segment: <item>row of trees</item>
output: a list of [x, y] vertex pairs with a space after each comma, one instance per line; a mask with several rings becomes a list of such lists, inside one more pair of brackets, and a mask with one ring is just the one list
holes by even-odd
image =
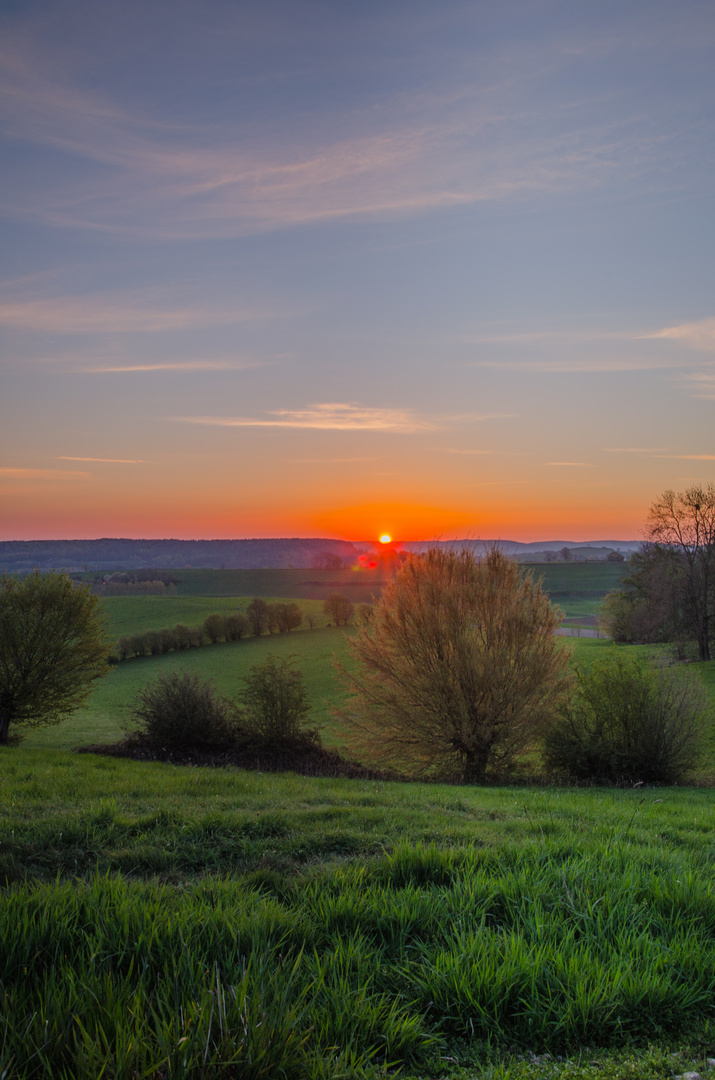
[[[301, 626], [305, 618], [312, 628], [314, 621], [312, 614], [305, 617], [299, 603], [267, 602], [261, 598], [255, 598], [247, 607], [246, 613], [238, 612], [225, 615], [214, 613], [207, 617], [201, 626], [187, 626], [179, 623], [173, 627], [120, 636], [117, 645], [117, 658], [121, 661], [131, 658], [153, 656], [200, 647], [208, 643], [236, 642], [249, 635], [260, 636], [265, 633], [284, 634]], [[350, 600], [341, 594], [331, 592], [323, 604], [323, 612], [338, 626], [348, 626], [355, 613], [355, 607]]]
[[301, 625], [303, 618], [302, 610], [297, 603], [267, 603], [261, 598], [257, 598], [248, 605], [246, 614], [239, 612], [226, 615], [215, 613], [207, 617], [201, 626], [189, 627], [183, 624], [177, 624], [173, 627], [120, 637], [118, 644], [118, 658], [123, 661], [130, 657], [157, 655], [199, 647], [208, 643], [231, 642], [239, 641], [250, 634], [259, 636], [266, 632], [273, 633], [287, 633]]
[[[7, 744], [11, 724], [32, 726], [59, 723], [80, 706], [89, 694], [94, 681], [108, 673], [112, 655], [99, 597], [85, 584], [74, 580], [64, 573], [35, 571], [23, 578], [3, 577], [0, 581], [0, 745]], [[248, 634], [285, 633], [301, 625], [304, 616], [298, 603], [269, 603], [257, 597], [247, 607], [246, 613], [211, 614], [200, 627], [177, 626], [119, 638], [119, 657], [155, 655], [201, 646], [207, 642], [237, 641]], [[340, 594], [331, 594], [325, 599], [324, 612], [338, 625], [346, 625], [354, 615], [354, 605]]]

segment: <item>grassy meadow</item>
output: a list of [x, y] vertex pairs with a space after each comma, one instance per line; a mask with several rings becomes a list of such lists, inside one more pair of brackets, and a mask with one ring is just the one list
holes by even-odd
[[[96, 687], [87, 706], [64, 725], [29, 731], [22, 745], [0, 748], [0, 982], [0, 1078], [167, 1080], [174, 1078], [301, 1080], [400, 1076], [407, 1080], [577, 1080], [652, 1080], [704, 1069], [715, 1053], [715, 820], [710, 789], [613, 790], [524, 787], [480, 788], [319, 779], [148, 763], [69, 752], [79, 745], [118, 739], [135, 692], [159, 672], [179, 667], [213, 678], [221, 692], [234, 695], [247, 668], [269, 654], [292, 657], [303, 672], [327, 744], [348, 741], [329, 713], [340, 692], [331, 660], [346, 656], [346, 632], [326, 625], [319, 598], [298, 598], [305, 611], [312, 604], [316, 624], [285, 634], [123, 662]], [[292, 597], [284, 576], [259, 592], [209, 593], [239, 571], [190, 571], [190, 590], [171, 597], [121, 597], [103, 601], [115, 634], [201, 621], [211, 612], [236, 610], [254, 595]], [[616, 648], [608, 640], [564, 639], [581, 665]], [[570, 577], [565, 601], [599, 606], [586, 574]], [[711, 776], [715, 745], [710, 731], [703, 753], [702, 774]], [[715, 700], [714, 662], [696, 668]], [[204, 574], [206, 595], [195, 593], [197, 574]]]
[[0, 1075], [11, 1077], [372, 1077], [399, 1074], [407, 1077], [669, 1077], [715, 1055], [712, 1006], [715, 983], [715, 887], [712, 880], [713, 820], [710, 793], [704, 790], [623, 791], [504, 788], [480, 789], [259, 775], [12, 748], [0, 752], [4, 796], [0, 809], [0, 870], [6, 883], [0, 913], [4, 1008], [0, 1023]]

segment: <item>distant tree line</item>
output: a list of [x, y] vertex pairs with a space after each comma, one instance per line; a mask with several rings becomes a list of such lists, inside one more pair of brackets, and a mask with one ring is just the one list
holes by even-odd
[[[250, 635], [257, 637], [263, 634], [285, 634], [301, 626], [304, 620], [312, 627], [314, 622], [312, 614], [305, 617], [299, 603], [268, 602], [262, 598], [254, 598], [245, 611], [226, 615], [215, 613], [208, 616], [200, 626], [187, 626], [180, 623], [172, 627], [121, 636], [117, 643], [116, 661], [165, 654], [223, 642], [236, 642]], [[323, 612], [338, 626], [348, 626], [356, 609], [351, 601], [341, 594], [333, 593], [324, 599]]]
[[238, 612], [226, 615], [215, 613], [208, 616], [200, 626], [189, 626], [178, 624], [171, 628], [152, 630], [120, 637], [117, 644], [117, 659], [121, 661], [131, 658], [159, 655], [218, 643], [239, 641], [250, 634], [257, 637], [264, 633], [287, 633], [303, 623], [303, 611], [297, 603], [268, 603], [261, 598], [255, 598], [248, 606], [246, 613]]

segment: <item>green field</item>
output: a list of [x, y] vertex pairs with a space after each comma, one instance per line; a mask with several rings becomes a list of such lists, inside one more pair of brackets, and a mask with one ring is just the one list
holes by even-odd
[[[715, 887], [712, 873], [715, 833], [711, 791], [704, 789], [620, 790], [510, 787], [486, 788], [321, 779], [157, 764], [66, 752], [80, 745], [118, 739], [132, 698], [151, 677], [177, 667], [212, 678], [223, 693], [234, 697], [248, 668], [269, 654], [292, 656], [302, 672], [327, 744], [350, 744], [329, 710], [341, 695], [332, 657], [347, 658], [347, 632], [326, 626], [320, 600], [300, 600], [316, 614], [315, 628], [123, 662], [97, 686], [87, 706], [63, 725], [29, 731], [21, 747], [0, 748], [0, 942], [3, 1009], [0, 1015], [0, 1078], [155, 1080], [202, 1077], [212, 1080], [371, 1080], [399, 1074], [405, 1080], [650, 1080], [705, 1068], [705, 1058], [715, 1057]], [[246, 587], [239, 595], [110, 598], [104, 602], [114, 634], [202, 621], [212, 611], [233, 611], [252, 596]], [[580, 666], [619, 648], [605, 640], [564, 639]], [[713, 776], [715, 730], [705, 742], [701, 774]], [[715, 661], [695, 668], [715, 701]], [[571, 596], [592, 604], [597, 596]]]
[[189, 768], [13, 748], [0, 751], [4, 798], [0, 808], [0, 871], [7, 882], [0, 911], [4, 1007], [0, 1023], [0, 1076], [86, 1078], [192, 1077], [317, 1078], [400, 1076], [411, 1078], [664, 1077], [696, 1067], [715, 1052], [711, 1007], [715, 985], [715, 887], [712, 880], [713, 824], [710, 792], [699, 790], [644, 791], [485, 789], [322, 780]]
[[[369, 602], [380, 593], [384, 579], [378, 572], [348, 568], [335, 571], [296, 569], [236, 570], [178, 570], [170, 572], [177, 581], [177, 597], [137, 597], [107, 598], [107, 605], [118, 604], [117, 613], [126, 610], [121, 606], [155, 601], [155, 606], [175, 602], [177, 611], [185, 610], [188, 614], [173, 621], [186, 621], [194, 610], [203, 610], [203, 598], [243, 599], [247, 601], [256, 596], [267, 598], [291, 598], [301, 602], [309, 600], [320, 601], [331, 591], [345, 592], [355, 603]], [[571, 614], [570, 606], [577, 605], [576, 615], [592, 609], [609, 590], [617, 587], [625, 571], [623, 564], [598, 563], [544, 564], [527, 567], [536, 579], [541, 578], [544, 586], [565, 613]], [[180, 600], [191, 598], [199, 601], [199, 608], [181, 607]], [[224, 611], [223, 605], [214, 602], [213, 611]]]
[[[270, 653], [280, 657], [292, 657], [303, 674], [313, 707], [313, 718], [328, 746], [349, 746], [349, 737], [331, 714], [331, 708], [341, 700], [341, 690], [333, 665], [334, 657], [349, 665], [345, 631], [328, 626], [321, 599], [298, 598], [304, 613], [313, 615], [313, 629], [306, 624], [287, 635], [272, 635], [156, 657], [148, 657], [122, 662], [95, 688], [87, 705], [63, 725], [27, 731], [26, 746], [68, 750], [87, 743], [117, 741], [129, 717], [130, 703], [150, 678], [177, 667], [212, 679], [221, 693], [234, 698], [248, 669]], [[193, 570], [176, 572], [179, 582], [176, 596], [112, 597], [102, 600], [112, 637], [185, 623], [199, 626], [211, 612], [227, 614], [248, 606], [253, 595], [285, 601], [296, 596], [284, 590], [291, 587], [325, 593], [338, 586], [336, 575], [350, 580], [355, 571], [276, 570], [246, 571]], [[597, 612], [600, 601], [608, 588], [614, 587], [624, 569], [619, 564], [572, 564], [543, 565], [536, 568], [546, 587], [557, 592], [561, 609], [573, 620]], [[590, 657], [612, 647], [609, 642], [580, 638], [567, 639], [576, 661], [588, 665]], [[715, 720], [704, 741], [701, 775], [710, 775], [715, 757]], [[715, 661], [697, 667], [715, 706]], [[307, 586], [305, 581], [321, 579], [333, 585]]]

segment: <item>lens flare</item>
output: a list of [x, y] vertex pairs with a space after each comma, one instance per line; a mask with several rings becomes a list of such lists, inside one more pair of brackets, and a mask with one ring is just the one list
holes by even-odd
[[380, 543], [383, 544], [387, 544], [391, 543], [391, 536], [388, 534], [384, 534], [380, 536]]

